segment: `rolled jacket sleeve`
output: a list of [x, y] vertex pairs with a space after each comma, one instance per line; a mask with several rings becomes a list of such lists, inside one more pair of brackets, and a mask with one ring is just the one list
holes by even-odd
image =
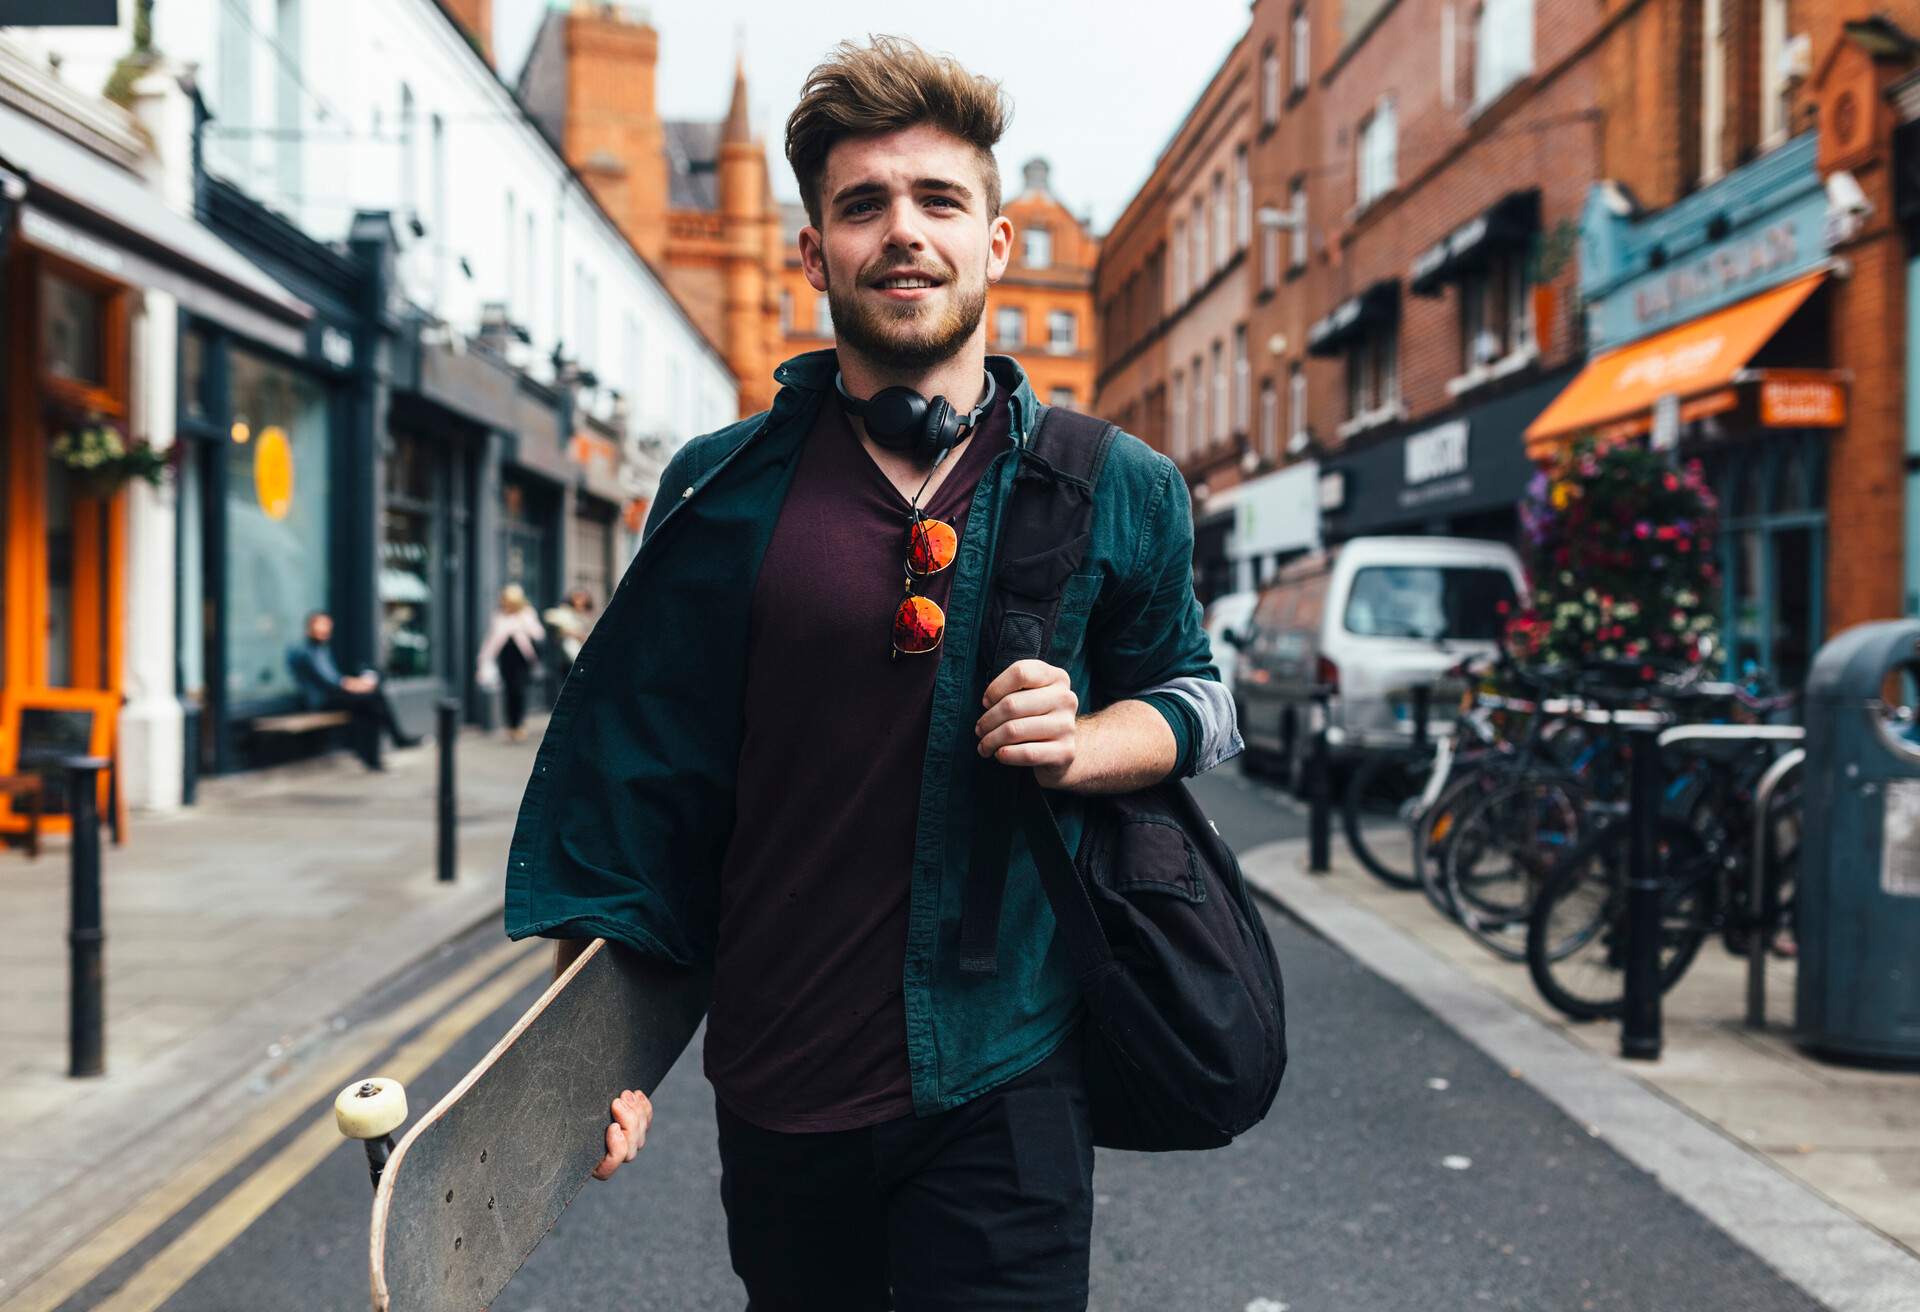
[[1153, 705], [1167, 720], [1179, 748], [1175, 778], [1201, 773], [1242, 750], [1231, 699], [1219, 683], [1193, 582], [1193, 527], [1184, 483], [1173, 463], [1161, 456], [1162, 469], [1127, 578], [1110, 605], [1095, 609], [1088, 646], [1093, 685], [1104, 702], [1133, 699]]

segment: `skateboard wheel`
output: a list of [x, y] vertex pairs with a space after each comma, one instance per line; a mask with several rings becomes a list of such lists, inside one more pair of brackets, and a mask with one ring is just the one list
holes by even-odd
[[336, 1122], [340, 1132], [348, 1138], [371, 1140], [383, 1138], [401, 1126], [407, 1120], [407, 1107], [404, 1089], [400, 1082], [388, 1078], [376, 1077], [349, 1085], [337, 1096], [335, 1104]]

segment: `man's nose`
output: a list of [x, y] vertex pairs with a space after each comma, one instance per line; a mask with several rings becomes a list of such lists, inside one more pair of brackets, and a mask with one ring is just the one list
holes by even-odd
[[911, 197], [903, 197], [894, 201], [889, 207], [886, 243], [889, 248], [916, 251], [925, 248], [924, 234], [921, 227], [921, 216], [918, 208]]

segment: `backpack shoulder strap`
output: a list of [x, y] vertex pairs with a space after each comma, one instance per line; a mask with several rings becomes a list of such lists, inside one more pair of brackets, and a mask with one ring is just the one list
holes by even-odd
[[[1097, 483], [1118, 430], [1110, 423], [1070, 410], [1042, 405], [1001, 521], [983, 633], [993, 645], [983, 650], [983, 682], [989, 682], [1016, 660], [1045, 658], [1050, 652], [1066, 581], [1082, 568], [1090, 545]], [[976, 777], [974, 840], [963, 902], [959, 967], [966, 973], [991, 975], [997, 971], [997, 938], [1013, 829], [1019, 804], [1020, 771], [984, 760]]]

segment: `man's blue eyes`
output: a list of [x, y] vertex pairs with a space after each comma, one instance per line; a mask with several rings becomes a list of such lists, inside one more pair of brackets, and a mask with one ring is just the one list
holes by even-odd
[[[959, 202], [950, 197], [942, 196], [927, 197], [927, 203], [941, 205], [957, 209], [963, 208]], [[877, 207], [878, 202], [868, 201], [861, 201], [852, 203], [845, 212], [850, 216], [858, 213], [865, 207]]]

